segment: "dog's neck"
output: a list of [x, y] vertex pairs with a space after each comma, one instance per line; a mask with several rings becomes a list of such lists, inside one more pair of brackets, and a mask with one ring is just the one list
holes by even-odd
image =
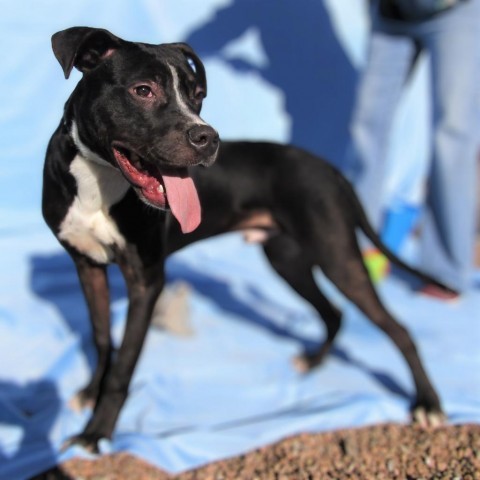
[[107, 166], [111, 168], [117, 170], [109, 162], [105, 160], [93, 151], [81, 141], [78, 130], [78, 127], [75, 119], [72, 123], [70, 130], [70, 136], [76, 147], [83, 158], [85, 159], [103, 166]]
[[130, 185], [121, 172], [107, 161], [94, 152], [82, 142], [79, 136], [76, 121], [72, 122], [71, 137], [78, 150], [78, 153], [70, 165], [70, 172], [76, 180], [77, 186], [77, 197], [81, 200], [84, 207], [90, 211], [101, 210], [107, 213], [111, 206], [119, 202], [125, 195], [130, 187]]

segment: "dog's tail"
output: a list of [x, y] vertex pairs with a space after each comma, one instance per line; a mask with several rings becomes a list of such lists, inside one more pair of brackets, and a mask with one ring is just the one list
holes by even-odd
[[341, 176], [345, 191], [354, 212], [357, 225], [378, 250], [391, 262], [410, 274], [418, 278], [426, 284], [432, 284], [449, 293], [456, 294], [459, 293], [431, 276], [409, 265], [402, 260], [387, 247], [373, 228], [367, 217], [364, 209], [350, 183], [342, 176]]

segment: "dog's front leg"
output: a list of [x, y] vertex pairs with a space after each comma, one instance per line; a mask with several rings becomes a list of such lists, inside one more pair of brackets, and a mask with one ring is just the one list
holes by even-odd
[[110, 438], [114, 429], [117, 418], [127, 396], [130, 381], [144, 342], [155, 303], [164, 285], [163, 260], [158, 260], [152, 263], [150, 259], [146, 268], [144, 260], [139, 257], [134, 247], [124, 255], [119, 256], [118, 262], [125, 279], [128, 291], [129, 305], [124, 337], [116, 358], [111, 364], [103, 380], [97, 402], [92, 417], [82, 433], [72, 438], [67, 445], [77, 443], [94, 452], [98, 451], [98, 441], [102, 438]]
[[93, 407], [95, 406], [100, 389], [101, 382], [109, 366], [111, 355], [110, 318], [110, 299], [108, 283], [106, 271], [106, 266], [94, 263], [86, 257], [78, 255], [73, 256], [76, 267], [89, 312], [93, 330], [95, 344], [97, 352], [97, 364], [89, 384], [76, 395], [71, 401], [71, 405], [74, 409], [78, 410], [86, 406]]

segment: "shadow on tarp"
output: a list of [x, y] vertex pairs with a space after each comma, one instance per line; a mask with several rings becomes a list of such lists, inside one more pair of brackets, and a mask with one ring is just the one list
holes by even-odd
[[[87, 308], [74, 263], [68, 254], [63, 251], [52, 255], [35, 255], [31, 257], [31, 289], [38, 296], [55, 306], [70, 329], [81, 338], [82, 349], [86, 355], [91, 369], [93, 369], [96, 358], [93, 343], [93, 334]], [[116, 265], [111, 267], [108, 272], [111, 302], [127, 297], [122, 275]]]
[[[253, 283], [248, 288], [250, 298], [255, 300], [248, 303], [243, 299], [238, 298], [229, 283], [191, 267], [188, 262], [171, 256], [166, 263], [167, 283], [181, 281], [189, 283], [195, 292], [208, 298], [216, 304], [218, 308], [240, 320], [256, 325], [279, 337], [291, 339], [299, 343], [304, 351], [309, 352], [315, 351], [321, 347], [321, 341], [309, 339], [297, 333], [286, 324], [280, 325], [273, 315], [279, 311], [279, 306], [272, 303]], [[53, 255], [32, 257], [32, 273], [31, 280], [32, 290], [41, 297], [56, 306], [65, 321], [72, 330], [81, 336], [82, 348], [88, 359], [90, 367], [93, 369], [96, 359], [92, 338], [92, 333], [87, 310], [74, 265], [68, 254], [61, 252]], [[338, 347], [334, 347], [330, 354], [364, 372], [373, 378], [386, 389], [405, 398], [409, 398], [409, 394], [388, 374], [378, 369], [373, 369], [354, 357], [354, 352], [348, 352]], [[127, 296], [122, 276], [119, 269], [112, 265], [109, 269], [109, 279], [111, 300], [116, 301]], [[272, 304], [270, 316], [254, 307], [259, 304], [264, 305]]]
[[[323, 2], [318, 1], [236, 0], [218, 9], [209, 21], [202, 24], [188, 35], [185, 41], [193, 46], [202, 59], [218, 58], [239, 73], [252, 72], [258, 75], [266, 82], [283, 92], [285, 100], [284, 107], [291, 120], [291, 135], [288, 141], [323, 156], [341, 168], [345, 153], [344, 148], [349, 138], [349, 122], [354, 100], [358, 74], [347, 55], [337, 36], [328, 11]], [[245, 58], [226, 54], [224, 49], [251, 29], [255, 29], [259, 36], [266, 60], [262, 65]]]
[[[57, 454], [52, 445], [49, 436], [52, 428], [59, 414], [61, 403], [57, 388], [53, 381], [44, 379], [37, 381], [33, 381], [21, 386], [10, 382], [0, 382], [0, 423], [11, 429], [11, 443], [16, 445], [14, 453], [7, 452], [0, 450], [0, 478], [4, 479], [23, 478], [45, 478], [40, 476], [30, 477], [40, 470], [45, 470], [56, 464]], [[69, 478], [58, 476], [54, 478]]]
[[[280, 337], [291, 339], [301, 344], [303, 351], [310, 353], [318, 350], [323, 345], [321, 341], [309, 339], [292, 331], [288, 325], [280, 325], [271, 317], [255, 309], [254, 305], [259, 304], [264, 305], [272, 302], [253, 285], [249, 287], [250, 297], [255, 300], [248, 304], [243, 300], [239, 299], [232, 290], [229, 284], [195, 269], [190, 267], [187, 262], [171, 259], [168, 263], [168, 281], [185, 281], [190, 284], [195, 291], [215, 302], [217, 307], [243, 321], [257, 325]], [[410, 400], [411, 396], [394, 378], [384, 371], [372, 368], [355, 358], [354, 352], [350, 353], [341, 348], [334, 346], [329, 354], [338, 359], [355, 367], [367, 374], [393, 394]], [[273, 312], [278, 311], [278, 305], [274, 305], [269, 310]], [[360, 314], [355, 310], [349, 310], [354, 315]]]

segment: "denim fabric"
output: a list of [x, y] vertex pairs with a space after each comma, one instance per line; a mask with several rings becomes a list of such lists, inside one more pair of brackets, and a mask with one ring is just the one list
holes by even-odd
[[[356, 153], [352, 180], [372, 222], [377, 228], [381, 227], [383, 213], [382, 194], [385, 187], [385, 162], [392, 122], [399, 99], [420, 52], [426, 51], [430, 65], [430, 92], [431, 156], [426, 182], [426, 194], [422, 228], [420, 266], [452, 287], [462, 290], [468, 287], [472, 272], [475, 229], [476, 181], [476, 156], [478, 151], [480, 128], [480, 0], [471, 0], [428, 21], [416, 22], [391, 21], [377, 16], [372, 23], [372, 34], [367, 64], [360, 83], [352, 125], [352, 132]], [[406, 165], [411, 159], [405, 158]]]

